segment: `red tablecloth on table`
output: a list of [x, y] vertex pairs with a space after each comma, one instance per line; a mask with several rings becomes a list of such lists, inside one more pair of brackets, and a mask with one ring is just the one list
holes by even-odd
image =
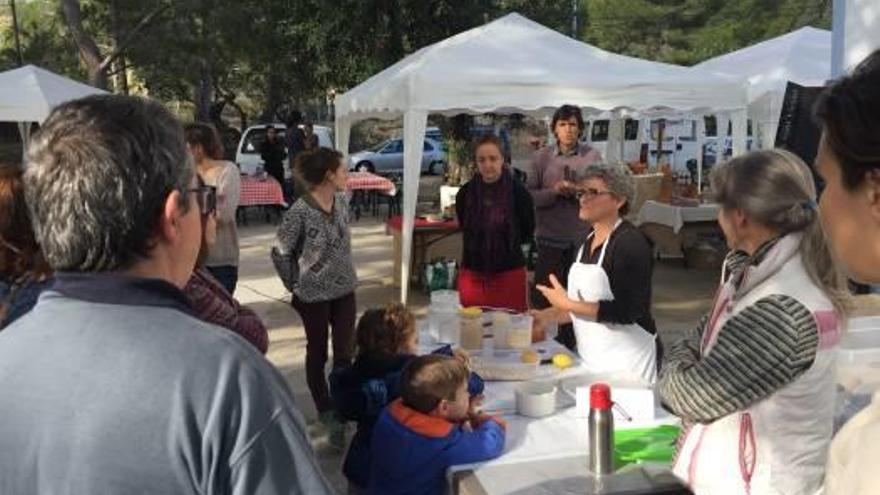
[[[447, 220], [440, 222], [432, 222], [422, 218], [415, 217], [414, 228], [430, 228], [440, 230], [459, 230], [459, 225], [457, 220]], [[387, 220], [386, 224], [387, 230], [402, 230], [402, 216], [394, 216]]]
[[258, 179], [242, 175], [241, 180], [239, 206], [278, 205], [284, 205], [285, 203], [281, 186], [274, 178]]
[[396, 191], [396, 186], [392, 181], [384, 177], [368, 172], [349, 172], [346, 186], [348, 190], [374, 190], [390, 196], [394, 195]]

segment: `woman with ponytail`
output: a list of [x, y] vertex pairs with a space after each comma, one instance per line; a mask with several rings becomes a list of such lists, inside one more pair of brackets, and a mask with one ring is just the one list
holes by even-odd
[[844, 280], [832, 259], [819, 222], [814, 182], [809, 168], [797, 157], [783, 150], [766, 150], [737, 157], [714, 171], [711, 180], [712, 190], [721, 208], [718, 219], [732, 252], [727, 257], [713, 307], [699, 326], [669, 351], [658, 387], [663, 401], [685, 424], [673, 470], [697, 493], [770, 493], [791, 494], [814, 493], [822, 487], [828, 448], [831, 440], [835, 387], [833, 358], [847, 304]]
[[456, 196], [456, 209], [458, 220], [463, 232], [463, 245], [462, 268], [459, 275], [459, 288], [461, 303], [465, 306], [487, 306], [523, 312], [527, 310], [527, 283], [526, 262], [521, 245], [531, 241], [535, 225], [534, 209], [531, 196], [525, 186], [515, 179], [504, 161], [501, 142], [496, 136], [487, 136], [478, 141], [475, 148], [475, 160], [478, 172], [473, 179], [462, 187]]

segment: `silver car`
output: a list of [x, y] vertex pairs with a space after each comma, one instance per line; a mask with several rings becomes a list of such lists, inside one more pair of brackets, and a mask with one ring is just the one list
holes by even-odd
[[[383, 142], [371, 149], [358, 152], [351, 155], [349, 159], [349, 166], [351, 170], [383, 173], [392, 172], [403, 173], [403, 138], [394, 138]], [[421, 171], [432, 175], [445, 173], [446, 155], [439, 142], [425, 137], [423, 145], [423, 154], [421, 166]]]

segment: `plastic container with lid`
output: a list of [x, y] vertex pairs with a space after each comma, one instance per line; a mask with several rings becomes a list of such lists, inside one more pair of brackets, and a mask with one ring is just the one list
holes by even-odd
[[494, 349], [509, 349], [509, 345], [507, 343], [507, 335], [510, 325], [510, 321], [511, 315], [502, 311], [492, 311], [488, 313], [491, 321], [491, 331], [494, 337]]
[[435, 342], [446, 343], [454, 345], [458, 345], [459, 341], [459, 321], [458, 312], [460, 308], [459, 299], [459, 295], [457, 291], [444, 290], [438, 290], [431, 293], [428, 314], [429, 329], [428, 332], [431, 338]]
[[847, 389], [852, 390], [860, 386], [870, 386], [875, 389], [880, 387], [880, 329], [872, 328], [865, 326], [855, 328], [851, 325], [849, 331], [844, 334], [837, 348], [837, 382]]
[[477, 307], [468, 307], [460, 310], [459, 314], [460, 322], [460, 344], [462, 348], [474, 350], [482, 348], [483, 330], [482, 317], [483, 313], [481, 309]]
[[510, 319], [510, 325], [508, 329], [506, 341], [508, 346], [513, 349], [524, 349], [530, 346], [531, 344], [533, 317], [530, 315], [513, 315]]

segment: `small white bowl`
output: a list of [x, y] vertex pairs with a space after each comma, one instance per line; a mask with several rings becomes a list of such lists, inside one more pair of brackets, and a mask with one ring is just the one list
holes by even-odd
[[556, 408], [556, 387], [553, 383], [531, 382], [526, 382], [517, 387], [515, 393], [517, 412], [521, 415], [531, 417], [543, 417], [554, 413]]

